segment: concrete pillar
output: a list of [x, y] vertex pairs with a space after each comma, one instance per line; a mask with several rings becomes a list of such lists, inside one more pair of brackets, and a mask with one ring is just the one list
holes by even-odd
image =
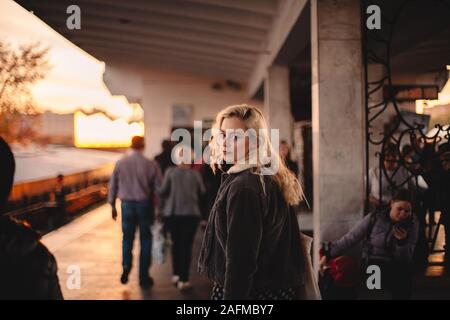
[[314, 190], [313, 203], [315, 266], [318, 266], [318, 250], [322, 241], [337, 239], [362, 218], [364, 203], [364, 138], [363, 73], [360, 21], [360, 0], [311, 0], [311, 8], [312, 116], [313, 146], [313, 172]]
[[284, 66], [270, 66], [267, 71], [267, 76], [264, 85], [264, 100], [265, 112], [270, 129], [280, 129], [280, 140], [286, 140], [290, 145], [292, 141], [293, 123], [290, 100], [290, 94], [289, 69]]

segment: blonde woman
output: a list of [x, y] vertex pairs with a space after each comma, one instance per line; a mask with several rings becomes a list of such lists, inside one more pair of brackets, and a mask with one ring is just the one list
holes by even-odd
[[217, 116], [210, 145], [211, 149], [211, 167], [215, 172], [220, 171], [222, 176], [220, 188], [210, 214], [199, 259], [199, 271], [214, 282], [211, 299], [297, 299], [304, 282], [305, 265], [300, 240], [300, 233], [296, 217], [292, 208], [302, 200], [302, 191], [298, 181], [281, 160], [268, 138], [267, 124], [261, 111], [255, 107], [247, 105], [236, 105], [225, 108]]

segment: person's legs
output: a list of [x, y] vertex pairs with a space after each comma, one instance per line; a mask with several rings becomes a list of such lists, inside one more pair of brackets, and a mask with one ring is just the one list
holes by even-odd
[[197, 229], [198, 223], [199, 221], [197, 217], [193, 217], [185, 217], [183, 226], [182, 227], [182, 236], [183, 240], [180, 254], [182, 255], [182, 265], [180, 277], [180, 281], [185, 282], [189, 280], [190, 267], [192, 255], [192, 251], [193, 243]]
[[391, 280], [390, 278], [391, 283], [392, 299], [395, 300], [407, 300], [411, 299], [412, 291], [412, 284], [413, 272], [412, 265], [407, 263], [403, 263], [401, 264], [392, 264], [391, 267]]
[[128, 202], [122, 202], [121, 206], [122, 210], [122, 230], [123, 234], [122, 243], [122, 263], [124, 274], [121, 281], [124, 283], [126, 283], [128, 279], [128, 273], [130, 272], [132, 265], [132, 251], [133, 245], [136, 226], [136, 222], [137, 223], [133, 204]]
[[139, 224], [140, 238], [140, 251], [139, 274], [140, 283], [149, 281], [149, 270], [151, 263], [152, 237], [150, 228], [151, 226], [151, 209], [149, 203], [144, 202], [142, 203], [137, 203], [137, 212]]
[[172, 243], [172, 248], [171, 250], [172, 254], [173, 276], [180, 276], [181, 272], [181, 267], [182, 263], [181, 259], [182, 257], [182, 246], [183, 242], [182, 231], [182, 221], [180, 221], [180, 217], [173, 216], [168, 219], [169, 223], [168, 227], [171, 235]]
[[419, 222], [418, 231], [418, 237], [416, 247], [414, 253], [414, 259], [415, 265], [423, 268], [427, 266], [428, 262], [429, 246], [426, 235], [426, 207], [419, 205], [415, 208], [415, 212]]
[[445, 243], [444, 247], [445, 251], [445, 261], [444, 261], [446, 265], [450, 265], [450, 211], [442, 210], [441, 213], [441, 219], [442, 225], [444, 229], [445, 235]]
[[[364, 283], [364, 291], [365, 299], [374, 300], [384, 300], [388, 299], [391, 295], [391, 281], [392, 275], [390, 265], [387, 261], [379, 259], [369, 259], [367, 266], [377, 266], [380, 270], [379, 274], [380, 278], [375, 281], [379, 281], [381, 286], [380, 288], [369, 288], [367, 285], [367, 276], [363, 278], [365, 278]], [[366, 273], [364, 269], [363, 274]]]

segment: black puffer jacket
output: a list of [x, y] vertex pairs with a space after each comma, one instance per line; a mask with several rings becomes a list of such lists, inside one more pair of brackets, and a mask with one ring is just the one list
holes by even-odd
[[39, 236], [29, 227], [5, 217], [0, 217], [0, 300], [5, 299], [63, 299], [57, 274], [57, 266], [55, 258], [39, 240]]
[[199, 259], [199, 272], [206, 275], [213, 281], [224, 287], [224, 299], [250, 299], [252, 290], [269, 289], [279, 289], [301, 286], [304, 282], [304, 276], [305, 264], [300, 241], [300, 231], [294, 211], [286, 204], [280, 189], [271, 176], [264, 176], [253, 173], [248, 169], [241, 172], [229, 174], [223, 172], [221, 185], [210, 215]]

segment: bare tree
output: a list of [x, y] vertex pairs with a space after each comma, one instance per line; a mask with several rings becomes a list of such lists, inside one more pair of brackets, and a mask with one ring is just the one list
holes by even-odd
[[33, 140], [36, 136], [35, 131], [35, 122], [37, 114], [36, 102], [34, 100], [31, 93], [31, 86], [39, 80], [43, 79], [50, 67], [47, 58], [48, 52], [48, 48], [41, 48], [39, 43], [24, 45], [20, 46], [16, 49], [7, 44], [0, 41], [0, 135], [8, 141], [13, 142], [26, 143]]

